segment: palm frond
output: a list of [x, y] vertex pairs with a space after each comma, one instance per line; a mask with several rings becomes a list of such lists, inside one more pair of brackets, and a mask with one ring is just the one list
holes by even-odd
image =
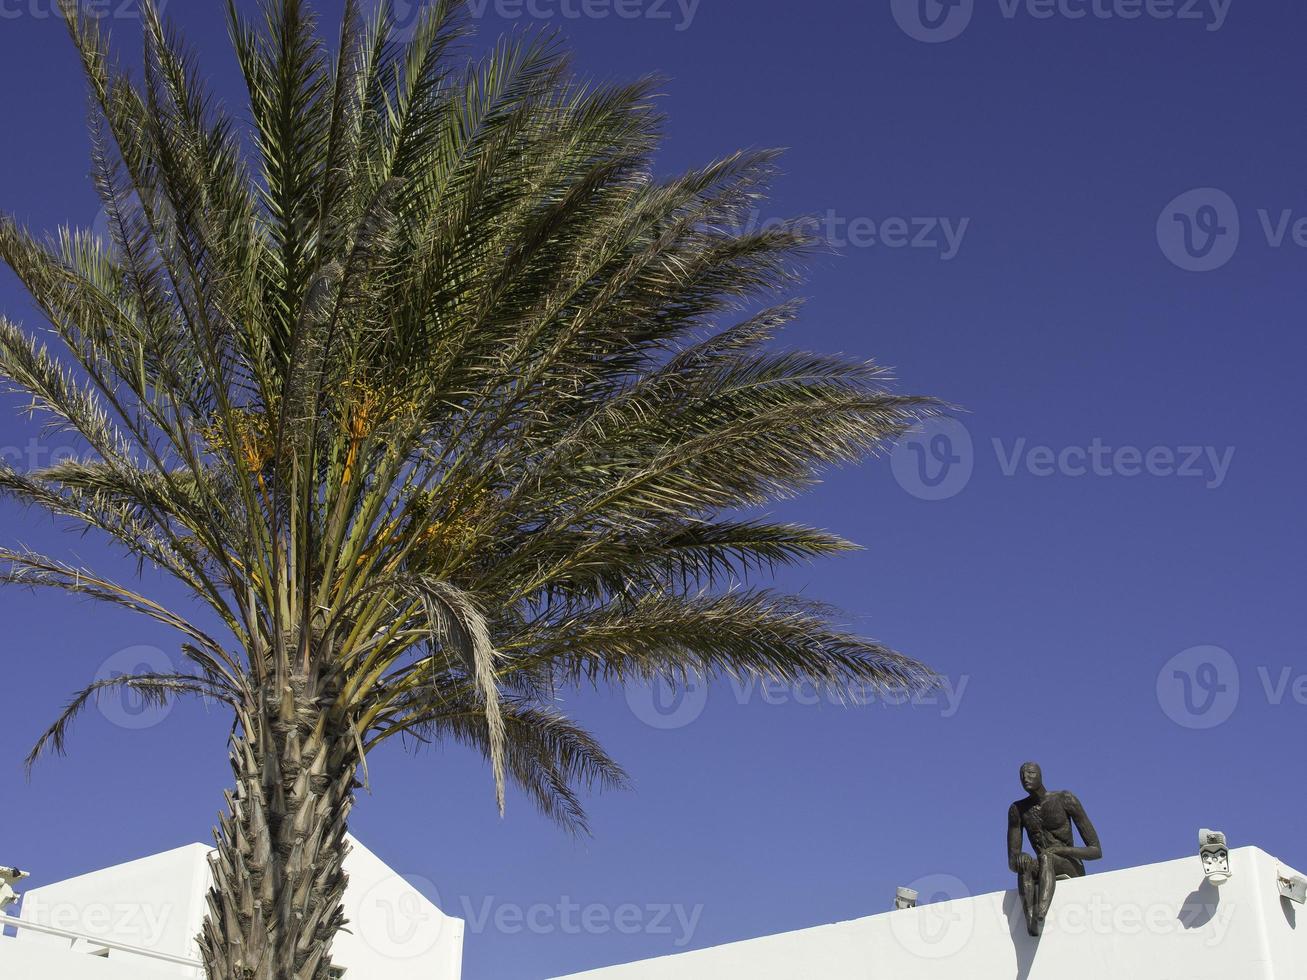
[[98, 680], [77, 694], [65, 707], [58, 719], [39, 738], [26, 759], [26, 767], [29, 773], [40, 758], [47, 753], [66, 755], [68, 734], [73, 722], [87, 708], [96, 704], [105, 693], [130, 691], [142, 700], [146, 706], [162, 707], [183, 696], [193, 696], [234, 706], [239, 694], [226, 688], [219, 682], [204, 676], [150, 673], [120, 676]]
[[[205, 85], [195, 57], [151, 0], [143, 2], [144, 74], [130, 78], [90, 11], [64, 8], [93, 103], [91, 175], [108, 219], [107, 237], [67, 228], [46, 241], [0, 218], [0, 257], [26, 288], [49, 329], [46, 336], [0, 318], [0, 380], [76, 448], [78, 458], [32, 472], [0, 467], [0, 493], [117, 543], [137, 564], [167, 571], [222, 621], [222, 637], [103, 573], [17, 549], [0, 550], [4, 582], [57, 589], [147, 616], [180, 632], [194, 677], [137, 679], [152, 698], [213, 684], [232, 702], [239, 735], [232, 757], [243, 796], [219, 837], [254, 835], [264, 753], [295, 772], [294, 790], [343, 809], [367, 750], [394, 737], [459, 740], [487, 754], [500, 808], [510, 779], [564, 826], [584, 828], [583, 789], [623, 784], [621, 769], [553, 700], [560, 687], [709, 673], [912, 690], [933, 682], [926, 667], [843, 628], [835, 611], [766, 589], [772, 570], [849, 551], [838, 534], [767, 518], [768, 505], [808, 490], [832, 468], [863, 462], [941, 404], [900, 391], [876, 362], [780, 346], [801, 308], [791, 296], [817, 243], [803, 221], [753, 225], [779, 164], [776, 150], [735, 153], [675, 176], [659, 176], [657, 81], [599, 85], [576, 77], [558, 35], [530, 32], [504, 39], [469, 61], [460, 51], [473, 19], [461, 0], [428, 3], [410, 39], [398, 38], [389, 2], [369, 17], [361, 0], [347, 0], [340, 30], [324, 40], [307, 0], [264, 0], [251, 16], [229, 0], [227, 16], [250, 111], [230, 117]], [[62, 748], [64, 725], [40, 743]]]

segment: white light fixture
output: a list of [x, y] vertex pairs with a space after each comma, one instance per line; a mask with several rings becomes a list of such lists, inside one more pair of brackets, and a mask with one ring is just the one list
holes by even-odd
[[914, 908], [917, 906], [919, 894], [918, 891], [904, 887], [900, 887], [896, 889], [895, 910], [904, 910]]
[[1199, 832], [1199, 854], [1206, 879], [1216, 886], [1226, 883], [1232, 875], [1229, 857], [1229, 851], [1226, 835], [1221, 832], [1204, 829]]
[[28, 873], [15, 868], [0, 867], [0, 911], [16, 903], [19, 897], [11, 885], [29, 876]]
[[1307, 879], [1282, 867], [1277, 872], [1277, 882], [1279, 890], [1281, 896], [1298, 904], [1307, 904]]

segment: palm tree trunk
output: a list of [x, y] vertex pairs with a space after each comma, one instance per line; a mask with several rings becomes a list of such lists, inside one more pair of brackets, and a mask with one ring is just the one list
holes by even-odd
[[208, 895], [209, 913], [199, 940], [209, 980], [329, 980], [331, 942], [345, 922], [342, 904], [347, 879], [342, 867], [346, 849], [347, 818], [353, 803], [358, 750], [349, 725], [323, 708], [325, 685], [296, 678], [287, 683], [281, 696], [264, 695], [256, 717], [240, 716], [240, 727], [231, 739], [231, 759], [236, 789], [226, 794], [229, 810], [216, 830], [217, 850], [212, 860], [213, 886]]

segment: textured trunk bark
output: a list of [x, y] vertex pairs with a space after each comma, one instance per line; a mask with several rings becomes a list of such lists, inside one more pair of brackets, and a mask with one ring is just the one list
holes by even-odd
[[212, 860], [214, 884], [208, 896], [209, 913], [199, 940], [210, 980], [329, 980], [331, 942], [345, 922], [342, 903], [347, 878], [342, 868], [348, 815], [352, 806], [358, 757], [357, 744], [346, 721], [330, 717], [322, 705], [332, 703], [325, 683], [292, 680], [280, 697], [267, 694], [254, 717], [244, 718], [230, 745], [236, 789], [226, 795], [229, 810], [216, 830], [217, 850]]

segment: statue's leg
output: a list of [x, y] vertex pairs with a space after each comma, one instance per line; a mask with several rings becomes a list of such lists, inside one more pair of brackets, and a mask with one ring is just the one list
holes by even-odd
[[1040, 856], [1038, 876], [1038, 901], [1036, 915], [1036, 926], [1038, 931], [1032, 932], [1033, 936], [1042, 933], [1043, 926], [1051, 907], [1056, 887], [1056, 862], [1053, 857], [1045, 854]]
[[1037, 936], [1038, 932], [1035, 925], [1035, 916], [1037, 912], [1039, 900], [1038, 891], [1038, 872], [1033, 870], [1027, 870], [1019, 873], [1019, 890], [1028, 931], [1033, 936]]

